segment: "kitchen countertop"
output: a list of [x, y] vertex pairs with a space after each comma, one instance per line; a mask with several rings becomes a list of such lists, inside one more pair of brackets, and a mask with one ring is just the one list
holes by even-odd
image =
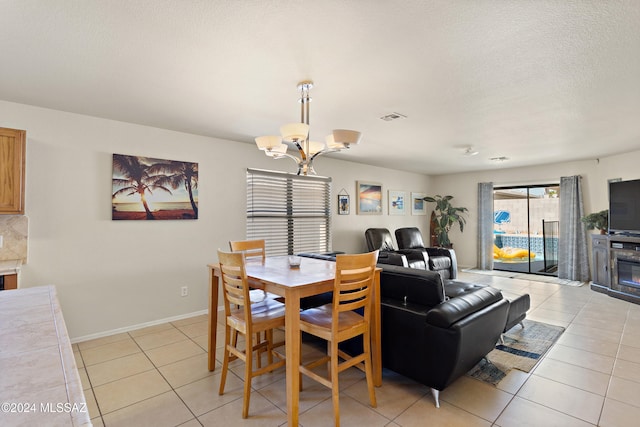
[[0, 292], [0, 382], [0, 425], [5, 426], [37, 425], [58, 426], [91, 426], [90, 419], [69, 337], [54, 286], [41, 286]]

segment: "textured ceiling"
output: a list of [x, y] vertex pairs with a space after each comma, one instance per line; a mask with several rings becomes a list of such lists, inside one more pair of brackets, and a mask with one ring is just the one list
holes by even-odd
[[[640, 1], [586, 0], [479, 0], [473, 1], [287, 0], [172, 0], [47, 1], [39, 0], [0, 0], [0, 99], [197, 134], [253, 143], [254, 136], [276, 133], [282, 124], [299, 120], [297, 81], [312, 78], [311, 137], [319, 141], [335, 127], [362, 130], [363, 143], [335, 157], [364, 163], [430, 174], [520, 166], [596, 158], [640, 148]], [[379, 117], [397, 111], [408, 118], [385, 123]], [[463, 155], [466, 145], [480, 152], [471, 158]], [[501, 164], [488, 159], [501, 156], [510, 158]]]

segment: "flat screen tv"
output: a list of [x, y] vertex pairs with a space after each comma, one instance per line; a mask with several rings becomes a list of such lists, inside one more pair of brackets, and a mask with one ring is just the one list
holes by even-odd
[[640, 179], [636, 180], [613, 182], [609, 183], [609, 234], [615, 234], [640, 235]]

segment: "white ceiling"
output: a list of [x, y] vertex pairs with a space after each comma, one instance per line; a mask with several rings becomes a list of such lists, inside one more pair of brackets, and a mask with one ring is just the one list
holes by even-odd
[[[281, 124], [300, 120], [297, 82], [312, 78], [311, 137], [320, 140], [335, 127], [363, 131], [362, 144], [333, 156], [353, 161], [430, 174], [542, 164], [568, 160], [591, 159], [638, 149], [640, 142], [640, 3], [636, 0], [429, 0], [199, 0], [0, 0], [0, 99], [253, 144], [254, 136], [277, 133]], [[395, 111], [408, 118], [385, 123], [379, 118]], [[471, 158], [462, 155], [466, 145], [480, 152]], [[510, 159], [501, 163], [488, 160], [501, 155]]]

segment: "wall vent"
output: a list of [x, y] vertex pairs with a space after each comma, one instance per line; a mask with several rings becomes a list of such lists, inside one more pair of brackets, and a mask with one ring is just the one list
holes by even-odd
[[394, 112], [380, 117], [381, 120], [386, 121], [391, 121], [399, 119], [403, 119], [407, 118], [407, 116], [396, 112]]

